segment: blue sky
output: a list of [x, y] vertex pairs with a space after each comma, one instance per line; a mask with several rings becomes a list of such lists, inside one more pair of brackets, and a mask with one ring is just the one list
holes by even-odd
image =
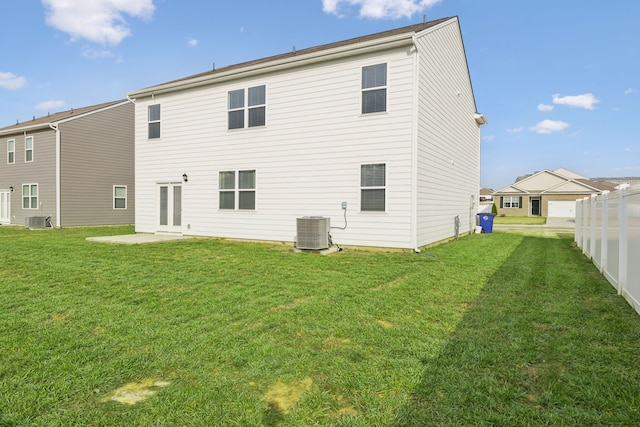
[[0, 7], [0, 128], [54, 112], [125, 98], [127, 92], [209, 70], [214, 63], [219, 67], [313, 46], [421, 22], [425, 13], [428, 19], [459, 16], [478, 110], [487, 116], [490, 124], [482, 128], [481, 156], [481, 184], [496, 190], [513, 182], [517, 176], [545, 169], [565, 168], [588, 177], [619, 176], [640, 176], [640, 23], [640, 2], [625, 0], [536, 0], [246, 0], [224, 1], [198, 0], [2, 0]]

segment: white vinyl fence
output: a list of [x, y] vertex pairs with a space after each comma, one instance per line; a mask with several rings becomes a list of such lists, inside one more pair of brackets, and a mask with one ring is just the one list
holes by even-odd
[[577, 200], [576, 215], [575, 242], [597, 267], [608, 280], [640, 315], [640, 185], [634, 185], [612, 192]]

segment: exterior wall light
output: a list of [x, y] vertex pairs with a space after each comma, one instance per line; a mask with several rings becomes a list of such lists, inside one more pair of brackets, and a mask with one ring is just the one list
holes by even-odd
[[185, 172], [182, 176], [184, 182], [187, 182], [188, 181], [188, 177], [186, 173]]

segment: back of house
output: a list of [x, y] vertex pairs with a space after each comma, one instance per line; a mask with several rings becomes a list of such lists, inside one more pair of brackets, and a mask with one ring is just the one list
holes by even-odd
[[461, 231], [469, 231], [479, 182], [479, 125], [485, 117], [477, 114], [457, 18], [446, 18], [429, 22], [226, 67], [129, 93], [136, 106], [136, 231], [293, 242], [299, 240], [299, 218], [306, 218], [329, 231], [334, 242], [345, 245], [414, 248], [453, 236], [455, 221], [462, 218]]

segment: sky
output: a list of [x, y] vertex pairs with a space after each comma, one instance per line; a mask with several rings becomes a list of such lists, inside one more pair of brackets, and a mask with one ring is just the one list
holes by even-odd
[[546, 169], [564, 168], [590, 178], [640, 176], [640, 0], [303, 0], [1, 0], [0, 5], [0, 128], [52, 113], [122, 99], [132, 91], [228, 65], [333, 42], [422, 22], [424, 15], [429, 20], [452, 16], [459, 17], [477, 108], [490, 121], [481, 131], [481, 186], [497, 190], [514, 182], [518, 176]]

